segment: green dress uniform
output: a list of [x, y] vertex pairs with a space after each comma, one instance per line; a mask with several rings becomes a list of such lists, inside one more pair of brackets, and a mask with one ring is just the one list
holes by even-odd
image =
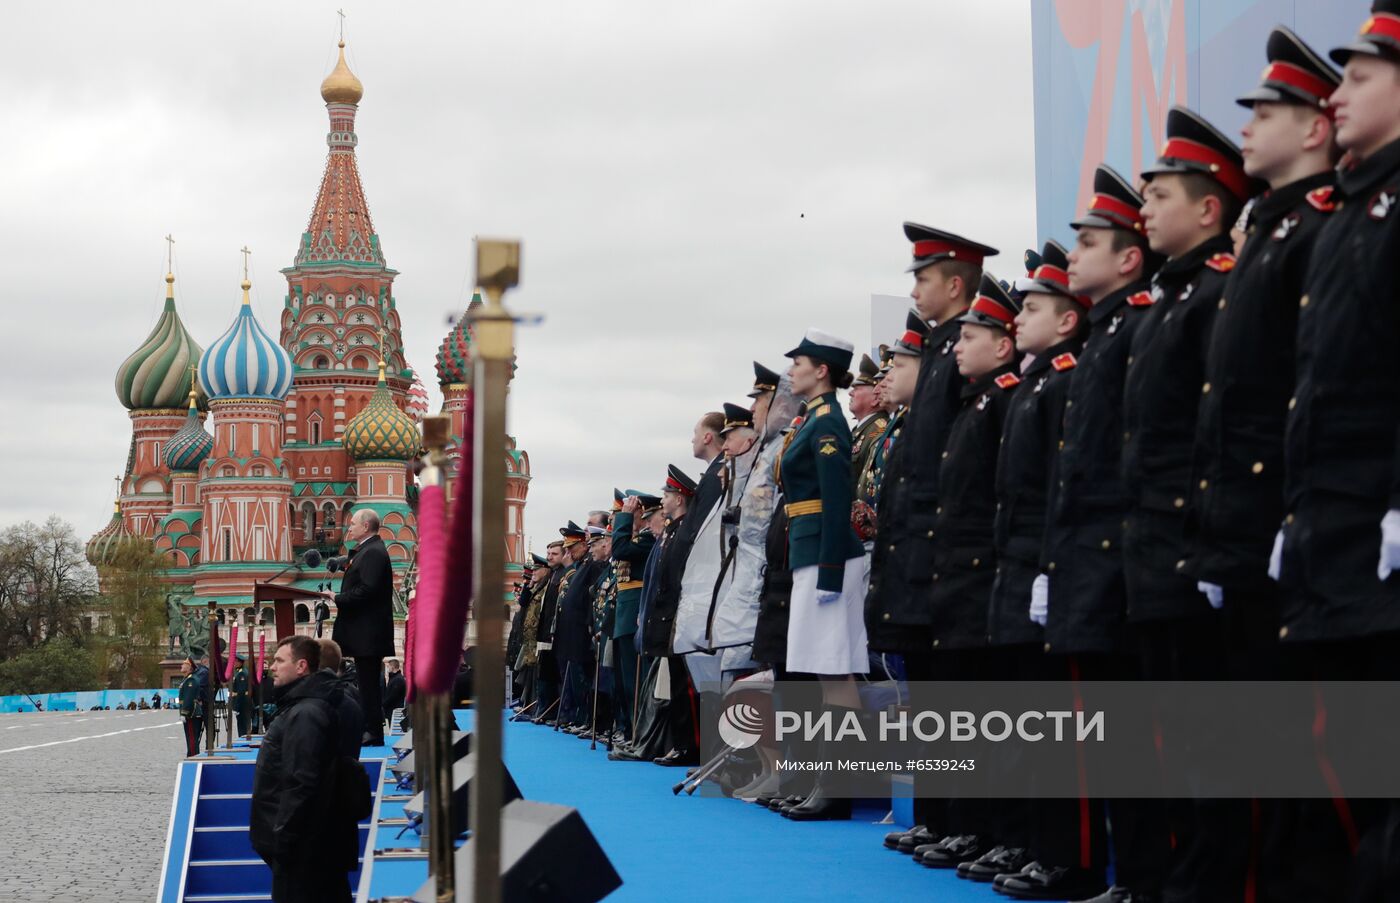
[[[634, 514], [620, 510], [614, 517], [612, 532], [612, 553], [617, 581], [611, 636], [613, 642], [614, 662], [619, 699], [616, 711], [619, 728], [630, 732], [631, 718], [636, 693], [638, 655], [636, 638], [643, 587], [642, 572], [656, 541], [650, 530], [644, 529], [634, 532]], [[647, 508], [660, 501], [651, 497], [643, 497], [643, 505]]]
[[198, 755], [203, 726], [204, 705], [197, 676], [192, 673], [181, 682], [178, 692], [178, 703], [183, 725], [187, 756]]

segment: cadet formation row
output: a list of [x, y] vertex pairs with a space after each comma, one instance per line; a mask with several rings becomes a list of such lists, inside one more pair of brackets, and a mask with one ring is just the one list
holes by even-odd
[[[1400, 357], [1400, 212], [1400, 0], [1381, 0], [1354, 43], [1330, 51], [1341, 72], [1283, 27], [1269, 34], [1263, 80], [1238, 100], [1253, 111], [1239, 146], [1191, 110], [1172, 108], [1159, 158], [1134, 180], [1101, 165], [1070, 250], [1053, 241], [1027, 256], [1027, 275], [1007, 285], [983, 270], [996, 249], [947, 231], [907, 222], [914, 304], [905, 331], [852, 375], [853, 344], [813, 328], [790, 351], [785, 375], [756, 364], [751, 406], [728, 405], [697, 423], [692, 446], [706, 468], [698, 481], [672, 466], [659, 492], [614, 491], [614, 504], [564, 528], [522, 587], [510, 645], [520, 715], [608, 743], [613, 758], [682, 766], [699, 761], [696, 694], [760, 670], [819, 686], [826, 709], [860, 708], [860, 684], [873, 669], [918, 682], [960, 680], [1400, 679], [1400, 667]], [[886, 846], [1015, 898], [1107, 901], [1380, 900], [1400, 894], [1400, 822], [1391, 801], [1345, 798], [1346, 774], [1335, 800], [916, 800], [916, 827], [886, 837]], [[764, 769], [732, 792], [797, 820], [850, 817], [850, 802]], [[837, 394], [847, 388], [852, 430]]]

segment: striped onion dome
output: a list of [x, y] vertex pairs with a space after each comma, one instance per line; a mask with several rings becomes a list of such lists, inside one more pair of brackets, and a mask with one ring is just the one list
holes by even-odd
[[[473, 366], [471, 351], [473, 340], [467, 315], [459, 318], [452, 331], [443, 339], [437, 355], [436, 366], [439, 383], [444, 386], [455, 384], [467, 384], [471, 382]], [[467, 309], [468, 313], [484, 304], [479, 289], [474, 295]]]
[[119, 551], [133, 543], [140, 540], [126, 528], [120, 512], [120, 503], [116, 503], [111, 520], [100, 531], [90, 538], [85, 548], [86, 558], [94, 567], [102, 567], [110, 563]]
[[421, 439], [416, 422], [395, 403], [385, 381], [385, 363], [381, 357], [379, 368], [379, 378], [377, 387], [366, 407], [352, 418], [346, 426], [343, 437], [344, 448], [355, 460], [408, 460], [419, 455], [421, 448]]
[[292, 386], [293, 363], [286, 351], [265, 332], [254, 316], [249, 296], [250, 283], [245, 279], [242, 283], [242, 302], [237, 318], [225, 333], [216, 340], [200, 359], [198, 373], [201, 386], [210, 398], [284, 398]]
[[[116, 393], [122, 405], [131, 410], [146, 409], [179, 408], [183, 403], [192, 383], [190, 368], [200, 357], [202, 350], [186, 330], [175, 308], [173, 284], [174, 276], [168, 273], [166, 277], [167, 293], [163, 311], [154, 328], [143, 344], [122, 363], [116, 375]], [[205, 400], [201, 392], [200, 403], [203, 408]]]
[[167, 467], [172, 471], [197, 471], [200, 465], [213, 450], [214, 440], [204, 429], [199, 418], [194, 393], [191, 393], [186, 421], [165, 445], [164, 458]]
[[429, 396], [420, 376], [415, 370], [413, 383], [410, 389], [407, 407], [407, 411], [417, 424], [421, 425], [430, 407]]

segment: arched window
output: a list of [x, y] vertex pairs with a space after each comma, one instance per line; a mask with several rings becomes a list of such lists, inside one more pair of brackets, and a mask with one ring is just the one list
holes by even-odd
[[243, 622], [245, 626], [253, 626], [255, 622], [255, 613], [252, 607], [244, 608], [243, 617]]
[[310, 613], [306, 604], [298, 603], [295, 608], [295, 613], [294, 617], [295, 623], [301, 624], [311, 622]]
[[313, 364], [314, 369], [321, 370], [325, 370], [329, 368], [329, 361], [327, 357], [323, 355], [319, 355], [315, 357]]

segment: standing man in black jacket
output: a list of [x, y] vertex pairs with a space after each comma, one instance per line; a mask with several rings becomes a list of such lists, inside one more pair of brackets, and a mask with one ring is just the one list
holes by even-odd
[[[382, 712], [380, 683], [383, 659], [394, 654], [392, 593], [393, 576], [388, 553], [380, 536], [378, 515], [370, 509], [359, 509], [352, 515], [345, 541], [357, 543], [346, 566], [340, 592], [325, 594], [337, 607], [332, 637], [340, 646], [345, 656], [354, 660], [363, 712]], [[383, 746], [383, 720], [367, 717], [367, 730], [362, 740], [363, 745]]]
[[249, 831], [251, 844], [273, 871], [272, 898], [277, 903], [300, 903], [304, 901], [348, 901], [352, 898], [347, 874], [355, 869], [359, 853], [357, 825], [348, 817], [337, 815], [333, 770], [337, 756], [348, 752], [336, 729], [344, 693], [334, 673], [320, 670], [320, 646], [314, 638], [297, 635], [281, 639], [270, 667], [278, 715], [267, 731], [258, 755], [253, 784]]
[[391, 722], [393, 710], [405, 707], [406, 687], [406, 680], [401, 669], [399, 660], [390, 658], [386, 664], [388, 669], [382, 706], [382, 717], [387, 722]]

